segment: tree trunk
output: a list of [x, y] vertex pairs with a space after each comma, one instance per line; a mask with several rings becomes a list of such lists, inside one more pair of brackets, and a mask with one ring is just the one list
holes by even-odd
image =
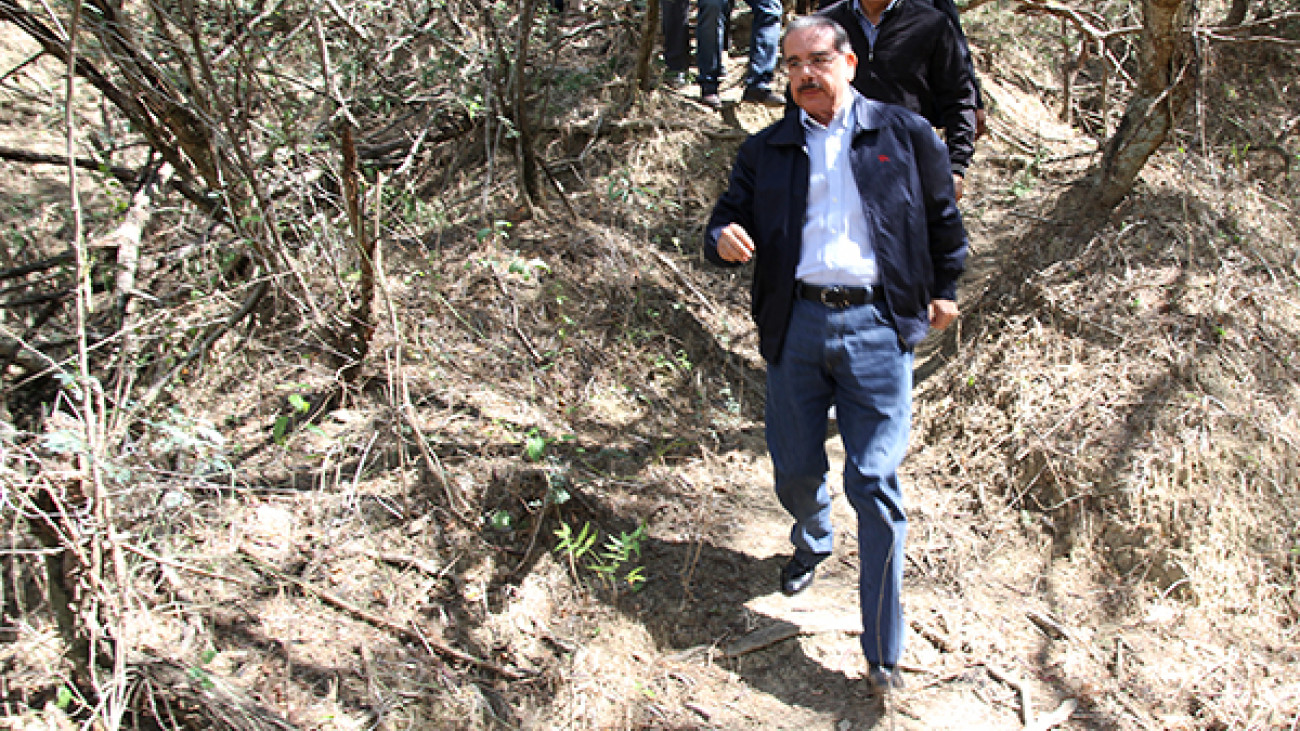
[[1249, 0], [1232, 0], [1230, 8], [1222, 24], [1222, 25], [1232, 27], [1240, 25], [1244, 20], [1246, 16], [1249, 4]]
[[1143, 26], [1140, 51], [1141, 66], [1137, 89], [1114, 135], [1107, 144], [1096, 186], [1097, 202], [1108, 209], [1114, 207], [1129, 193], [1137, 176], [1149, 157], [1164, 143], [1180, 117], [1194, 89], [1199, 67], [1188, 22], [1194, 0], [1143, 0]]
[[523, 187], [530, 204], [539, 206], [543, 201], [543, 193], [540, 183], [537, 158], [533, 143], [533, 135], [527, 107], [529, 48], [537, 0], [521, 0], [522, 4], [519, 22], [519, 35], [514, 68], [514, 81], [513, 120], [518, 134], [517, 141]]
[[642, 34], [638, 51], [634, 89], [638, 88], [642, 91], [649, 92], [654, 85], [649, 72], [651, 59], [658, 35], [658, 30], [660, 14], [660, 4], [658, 0], [648, 2], [642, 26]]

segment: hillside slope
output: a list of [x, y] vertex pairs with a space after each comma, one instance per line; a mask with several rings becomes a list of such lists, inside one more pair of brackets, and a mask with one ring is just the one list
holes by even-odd
[[[468, 144], [449, 155], [436, 215], [386, 228], [379, 299], [382, 317], [364, 382], [312, 425], [286, 429], [294, 401], [332, 391], [339, 377], [328, 358], [271, 319], [224, 339], [137, 443], [156, 469], [139, 469], [118, 493], [132, 581], [123, 595], [136, 710], [184, 728], [693, 729], [1294, 729], [1300, 720], [1300, 361], [1300, 180], [1239, 140], [1274, 132], [1263, 120], [1298, 118], [1295, 58], [1266, 56], [1282, 83], [1254, 84], [1255, 48], [1220, 54], [1198, 118], [1149, 166], [1131, 199], [1105, 217], [1082, 217], [1077, 184], [1095, 157], [1097, 141], [1055, 118], [1048, 58], [1031, 36], [1042, 27], [989, 4], [969, 16], [993, 113], [962, 203], [973, 245], [959, 328], [926, 343], [919, 359], [915, 427], [905, 472], [911, 511], [905, 603], [909, 619], [906, 689], [884, 705], [864, 689], [854, 552], [848, 531], [813, 589], [791, 601], [775, 590], [789, 527], [772, 494], [762, 431], [763, 372], [748, 314], [748, 272], [720, 272], [699, 260], [699, 230], [742, 136], [771, 120], [772, 111], [728, 105], [721, 116], [666, 88], [644, 95], [619, 123], [609, 87], [582, 88], [547, 129], [542, 148], [562, 193], [530, 214]], [[67, 670], [34, 557], [16, 553], [7, 570], [3, 728], [72, 728], [86, 710], [60, 693]], [[54, 480], [58, 459], [6, 431], [5, 463]], [[610, 38], [570, 47], [564, 63], [591, 70], [610, 58]], [[10, 203], [61, 183], [22, 167], [26, 189], [5, 191]], [[223, 438], [157, 446], [208, 425]], [[234, 466], [217, 478], [195, 466], [217, 456]], [[836, 487], [836, 516], [849, 527], [850, 509]], [[157, 229], [148, 245], [166, 251], [168, 229]], [[1297, 141], [1274, 135], [1291, 160]]]

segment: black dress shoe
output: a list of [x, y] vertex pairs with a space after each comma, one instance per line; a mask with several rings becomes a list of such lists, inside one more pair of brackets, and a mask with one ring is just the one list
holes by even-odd
[[797, 558], [792, 558], [782, 569], [780, 578], [782, 592], [789, 597], [801, 592], [811, 584], [815, 575], [815, 566], [807, 566]]
[[871, 663], [867, 680], [875, 693], [883, 696], [893, 691], [904, 687], [904, 681], [901, 673], [898, 669]]
[[774, 108], [785, 106], [786, 100], [784, 96], [768, 88], [754, 86], [750, 86], [745, 89], [742, 96], [742, 102], [755, 103]]

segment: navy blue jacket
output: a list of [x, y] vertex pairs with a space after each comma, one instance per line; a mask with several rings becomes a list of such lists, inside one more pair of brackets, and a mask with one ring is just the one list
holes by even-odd
[[[874, 240], [876, 260], [886, 300], [886, 310], [907, 349], [917, 346], [929, 329], [928, 308], [931, 299], [956, 299], [956, 282], [963, 271], [968, 242], [957, 206], [946, 148], [925, 119], [903, 108], [854, 95], [856, 125], [850, 149], [850, 163]], [[752, 313], [759, 330], [761, 355], [770, 363], [779, 359], [792, 312], [808, 192], [810, 164], [799, 110], [793, 109], [774, 124], [747, 139], [739, 149], [728, 188], [716, 204], [706, 228], [704, 254], [709, 261], [722, 266], [740, 266], [720, 259], [716, 248], [721, 230], [733, 221], [743, 227], [755, 242]]]
[[903, 106], [923, 116], [935, 127], [943, 128], [950, 154], [951, 172], [963, 175], [973, 156], [978, 95], [968, 51], [953, 21], [931, 1], [901, 0], [882, 17], [876, 45], [870, 45], [857, 16], [857, 0], [841, 0], [819, 13], [836, 21], [845, 29], [859, 62], [853, 86], [866, 97]]

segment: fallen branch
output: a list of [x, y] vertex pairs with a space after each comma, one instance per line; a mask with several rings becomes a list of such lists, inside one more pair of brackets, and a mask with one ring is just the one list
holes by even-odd
[[1072, 639], [1072, 632], [1063, 624], [1045, 613], [1034, 610], [1030, 610], [1026, 612], [1027, 618], [1046, 634], [1053, 639], [1060, 640], [1068, 640]]
[[1074, 699], [1068, 699], [1063, 702], [1053, 711], [1041, 717], [1035, 723], [1026, 725], [1025, 731], [1047, 731], [1067, 721], [1076, 709], [1078, 704]]
[[70, 250], [52, 257], [35, 262], [6, 269], [0, 271], [0, 281], [25, 276], [29, 274], [47, 270], [59, 266], [69, 264], [75, 261], [75, 256]]
[[993, 663], [985, 662], [984, 666], [989, 675], [1016, 691], [1020, 701], [1022, 720], [1025, 727], [1030, 727], [1034, 725], [1033, 712], [1030, 692], [1026, 683], [1012, 675]]
[[714, 305], [685, 275], [677, 266], [673, 261], [661, 252], [653, 248], [649, 248], [650, 253], [654, 255], [658, 260], [666, 266], [678, 277], [679, 281], [691, 291], [703, 304], [710, 313], [716, 316], [720, 314], [718, 310]]
[[141, 547], [123, 542], [120, 546], [125, 550], [147, 560], [195, 575], [250, 587], [255, 586], [254, 582], [239, 577], [224, 575], [161, 556]]
[[798, 625], [787, 622], [782, 622], [757, 630], [746, 635], [733, 642], [724, 649], [724, 657], [731, 659], [763, 649], [798, 636], [802, 630]]
[[238, 550], [257, 570], [277, 581], [291, 585], [313, 596], [330, 606], [378, 628], [383, 629], [406, 641], [421, 643], [433, 653], [489, 671], [509, 680], [520, 680], [528, 678], [529, 674], [490, 662], [430, 639], [416, 628], [399, 625], [379, 615], [357, 606], [328, 591], [303, 580], [285, 574], [253, 553], [246, 546], [240, 546]]
[[[69, 164], [68, 156], [60, 154], [43, 153], [0, 146], [0, 159], [27, 164], [42, 165], [55, 165], [66, 168]], [[121, 166], [106, 165], [98, 160], [78, 157], [71, 160], [72, 164], [79, 168], [111, 175], [125, 186], [130, 187], [136, 186], [141, 178], [139, 172], [133, 169]], [[216, 199], [194, 189], [181, 180], [172, 177], [166, 184], [166, 188], [178, 192], [188, 200], [210, 215], [217, 215], [220, 205]]]
[[129, 410], [120, 423], [126, 424], [130, 423], [130, 417], [149, 409], [170, 383], [195, 361], [204, 356], [216, 341], [252, 312], [271, 287], [269, 281], [264, 279], [255, 285], [239, 309], [233, 313], [224, 321], [210, 325], [204, 337], [184, 358], [176, 362], [169, 371], [158, 379], [149, 389]]
[[[6, 147], [0, 147], [0, 158], [12, 162], [41, 165], [56, 165], [62, 167], [67, 167], [69, 163], [68, 159], [65, 155], [38, 152]], [[136, 170], [120, 166], [109, 166], [97, 160], [89, 158], [75, 158], [72, 162], [76, 167], [90, 171], [107, 173], [128, 185], [133, 184], [140, 178]]]

